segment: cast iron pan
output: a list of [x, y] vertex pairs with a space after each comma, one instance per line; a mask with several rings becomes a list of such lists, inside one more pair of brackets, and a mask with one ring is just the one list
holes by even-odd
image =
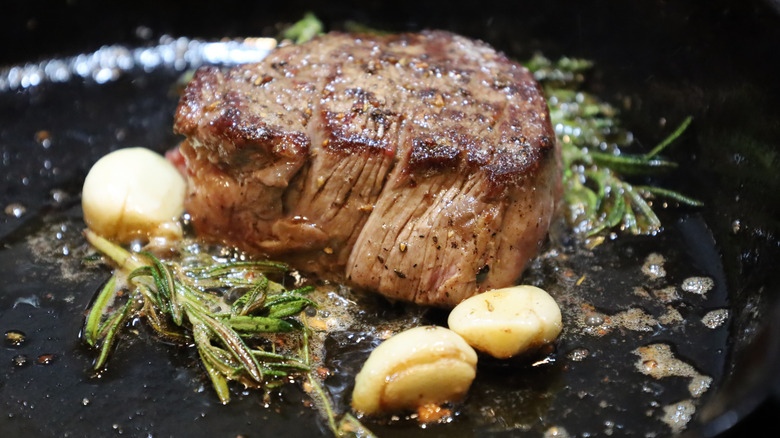
[[[693, 2], [513, 2], [511, 6], [480, 2], [456, 7], [449, 2], [379, 4], [247, 4], [232, 1], [176, 3], [140, 1], [114, 12], [106, 3], [73, 2], [14, 5], [0, 17], [0, 66], [49, 66], [80, 53], [90, 54], [107, 44], [158, 49], [170, 42], [162, 36], [214, 39], [277, 34], [278, 24], [298, 20], [306, 10], [312, 10], [333, 30], [350, 20], [393, 31], [443, 28], [485, 40], [520, 60], [539, 50], [552, 59], [563, 55], [588, 58], [597, 63], [587, 89], [623, 108], [622, 120], [646, 149], [662, 138], [674, 123], [692, 114], [694, 123], [670, 156], [681, 164], [678, 172], [652, 180], [705, 201], [702, 209], [663, 209], [664, 231], [654, 238], [621, 238], [586, 253], [569, 248], [567, 263], [539, 259], [523, 280], [547, 286], [563, 304], [571, 327], [583, 302], [608, 315], [636, 307], [656, 317], [673, 307], [684, 320], [675, 324], [653, 324], [643, 332], [619, 327], [599, 337], [567, 327], [555, 351], [540, 363], [484, 361], [468, 401], [451, 423], [420, 428], [413, 421], [367, 422], [381, 436], [539, 436], [557, 425], [573, 436], [670, 436], [676, 433], [663, 419], [665, 408], [690, 399], [697, 410], [681, 434], [693, 436], [737, 435], [755, 430], [777, 411], [780, 334], [775, 275], [778, 256], [778, 139], [780, 135], [779, 85], [776, 77], [780, 62], [780, 17], [769, 3]], [[93, 353], [82, 346], [78, 336], [86, 306], [109, 272], [102, 268], [85, 268], [79, 191], [90, 164], [110, 150], [140, 144], [163, 152], [180, 140], [170, 131], [178, 81], [184, 66], [164, 62], [130, 66], [114, 76], [97, 72], [37, 78], [24, 68], [3, 71], [0, 84], [0, 138], [2, 191], [0, 202], [0, 332], [23, 331], [24, 342], [0, 346], [0, 431], [3, 436], [327, 436], [327, 431], [295, 385], [285, 388], [267, 407], [258, 393], [237, 389], [229, 406], [219, 405], [190, 347], [155, 343], [141, 323], [122, 342], [106, 372], [95, 378], [90, 370]], [[327, 345], [329, 367], [336, 371], [326, 382], [339, 409], [347, 409], [352, 378], [375, 341], [337, 332]], [[692, 396], [683, 377], [656, 379], [637, 371], [635, 348], [660, 343], [713, 382], [700, 397]], [[639, 269], [652, 253], [666, 256], [666, 276], [649, 286], [680, 285], [687, 277], [711, 278], [716, 286], [704, 296], [686, 295], [667, 306], [644, 301], [631, 291], [651, 283]], [[700, 322], [707, 311], [729, 309], [727, 323], [709, 329]], [[561, 278], [563, 268], [587, 277], [576, 291]], [[405, 310], [391, 305], [379, 318]], [[433, 311], [427, 318], [437, 322], [442, 316]]]

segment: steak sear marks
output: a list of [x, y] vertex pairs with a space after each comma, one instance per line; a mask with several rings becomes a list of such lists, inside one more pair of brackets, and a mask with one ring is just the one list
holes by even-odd
[[511, 285], [520, 275], [526, 262], [538, 252], [547, 232], [560, 187], [560, 160], [545, 101], [530, 72], [485, 44], [442, 31], [380, 37], [332, 33], [303, 44], [282, 46], [260, 63], [239, 66], [225, 71], [210, 66], [199, 69], [184, 93], [175, 116], [175, 130], [187, 137], [180, 147], [189, 183], [187, 206], [197, 233], [205, 238], [237, 246], [248, 251], [289, 261], [301, 269], [382, 293], [391, 298], [448, 307], [480, 291]]

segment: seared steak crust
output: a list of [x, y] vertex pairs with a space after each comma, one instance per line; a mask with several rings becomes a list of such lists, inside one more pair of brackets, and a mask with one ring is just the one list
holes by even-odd
[[289, 261], [302, 270], [321, 273], [391, 297], [429, 305], [451, 306], [480, 291], [512, 284], [545, 238], [556, 199], [559, 177], [558, 155], [545, 101], [530, 72], [483, 43], [445, 32], [436, 31], [383, 37], [332, 33], [304, 44], [283, 46], [261, 62], [224, 71], [211, 67], [199, 69], [183, 95], [175, 119], [175, 130], [187, 137], [179, 149], [186, 160], [190, 191], [187, 206], [197, 232], [202, 236]]

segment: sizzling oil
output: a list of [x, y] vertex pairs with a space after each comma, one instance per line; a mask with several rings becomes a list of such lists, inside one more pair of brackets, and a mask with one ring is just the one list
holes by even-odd
[[[502, 361], [480, 355], [477, 378], [465, 402], [450, 407], [453, 413], [436, 424], [420, 425], [414, 412], [379, 418], [363, 418], [363, 422], [380, 435], [400, 433], [425, 436], [450, 435], [449, 423], [459, 424], [457, 436], [471, 436], [483, 431], [498, 433], [502, 431], [526, 432], [532, 435], [551, 434], [551, 430], [577, 434], [603, 432], [642, 433], [637, 424], [646, 424], [649, 430], [671, 432], [683, 430], [699, 404], [706, 400], [709, 388], [719, 381], [724, 350], [713, 351], [712, 345], [724, 345], [726, 311], [724, 286], [717, 281], [719, 267], [702, 265], [680, 242], [679, 233], [689, 226], [704, 227], [695, 217], [669, 226], [665, 232], [653, 238], [621, 238], [587, 250], [566, 234], [554, 234], [549, 247], [532, 263], [520, 282], [546, 288], [562, 308], [564, 329], [556, 346], [528, 356]], [[307, 321], [314, 331], [312, 346], [315, 368], [332, 396], [336, 412], [348, 412], [354, 377], [371, 351], [383, 340], [402, 330], [422, 324], [445, 324], [447, 312], [387, 300], [328, 282], [318, 282], [312, 297], [320, 307], [307, 313]], [[59, 266], [60, 277], [69, 282], [83, 281], [86, 276], [103, 276], [99, 271], [76, 269], [85, 249], [79, 233], [72, 231], [73, 224], [53, 222], [26, 240], [40, 262]], [[582, 430], [594, 413], [605, 419], [603, 431]], [[189, 365], [185, 371], [194, 377], [203, 371]], [[79, 250], [71, 256], [62, 253], [63, 245]], [[675, 406], [684, 406], [684, 416], [678, 415]], [[205, 402], [213, 397], [201, 394]], [[28, 361], [16, 361], [18, 367]]]

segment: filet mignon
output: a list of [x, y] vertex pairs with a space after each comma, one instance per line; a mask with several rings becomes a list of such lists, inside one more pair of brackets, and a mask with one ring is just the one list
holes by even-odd
[[479, 291], [512, 285], [545, 238], [559, 189], [560, 160], [544, 97], [529, 71], [484, 43], [439, 30], [414, 34], [379, 36], [331, 33], [300, 45], [283, 45], [260, 63], [239, 66], [226, 71], [213, 67], [201, 68], [187, 87], [175, 116], [175, 130], [187, 137], [179, 149], [185, 159], [189, 183], [188, 209], [198, 235], [290, 262], [303, 271], [314, 272], [395, 298], [427, 305], [452, 306]]

